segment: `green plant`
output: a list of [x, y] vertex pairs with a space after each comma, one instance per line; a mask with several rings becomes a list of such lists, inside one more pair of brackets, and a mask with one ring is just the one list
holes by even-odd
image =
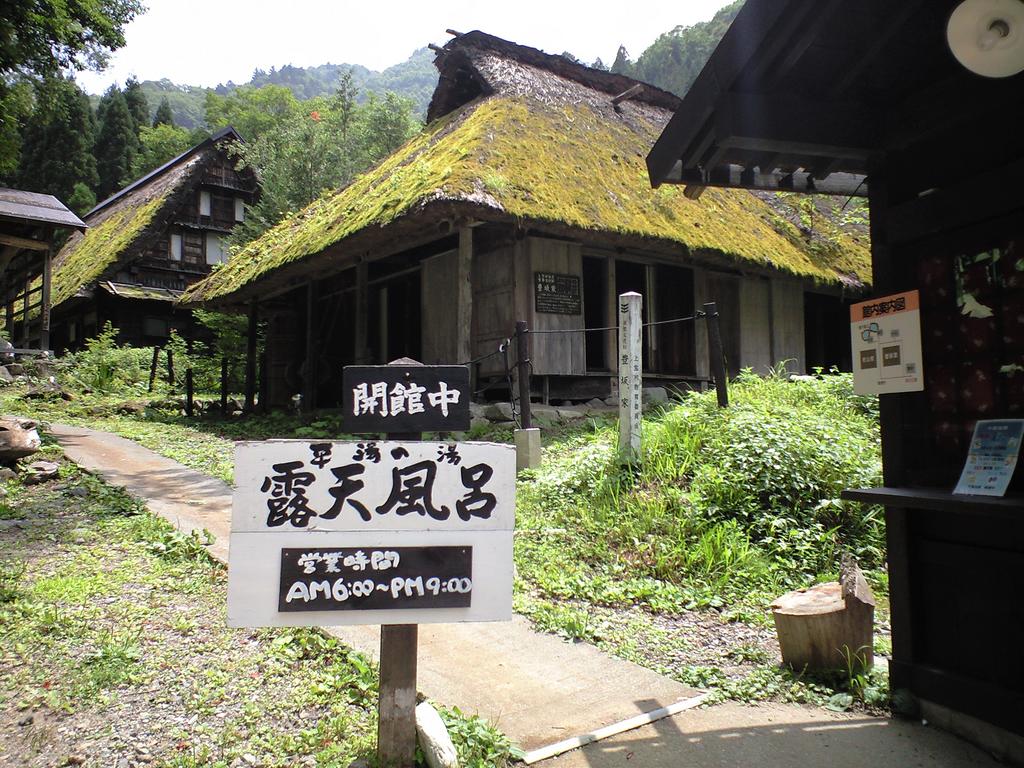
[[14, 602], [23, 596], [22, 581], [27, 567], [23, 561], [0, 561], [0, 605]]
[[105, 688], [136, 679], [136, 668], [141, 656], [140, 640], [142, 632], [141, 626], [131, 629], [117, 629], [111, 627], [101, 631], [96, 648], [84, 658], [91, 682], [99, 688]]
[[465, 714], [457, 707], [448, 708], [438, 707], [438, 713], [446, 726], [458, 753], [459, 763], [464, 768], [502, 768], [512, 762], [523, 758], [525, 753], [513, 745], [507, 737], [486, 721], [478, 716]]

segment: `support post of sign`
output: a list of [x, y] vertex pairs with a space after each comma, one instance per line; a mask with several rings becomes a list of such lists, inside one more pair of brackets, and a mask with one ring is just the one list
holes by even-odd
[[[539, 428], [532, 428], [532, 420], [530, 394], [531, 389], [530, 376], [529, 333], [526, 321], [517, 321], [516, 326], [518, 392], [520, 408], [520, 428], [515, 430], [514, 437], [517, 460], [517, 471], [541, 467], [541, 444]], [[510, 401], [513, 396], [510, 391]]]
[[723, 408], [728, 406], [727, 377], [716, 302], [710, 302], [703, 305], [705, 316], [708, 338], [708, 345], [710, 369], [715, 381], [718, 406]]
[[642, 296], [634, 291], [619, 295], [619, 373], [619, 458], [622, 463], [631, 464], [639, 461], [641, 453], [642, 393]]

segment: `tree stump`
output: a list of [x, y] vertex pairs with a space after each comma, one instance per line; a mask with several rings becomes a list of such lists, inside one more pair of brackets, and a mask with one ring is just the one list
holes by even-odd
[[856, 672], [870, 669], [873, 664], [873, 620], [875, 601], [862, 573], [852, 558], [844, 555], [840, 580], [786, 593], [771, 604], [783, 661], [796, 670], [817, 670], [846, 669], [848, 665]]

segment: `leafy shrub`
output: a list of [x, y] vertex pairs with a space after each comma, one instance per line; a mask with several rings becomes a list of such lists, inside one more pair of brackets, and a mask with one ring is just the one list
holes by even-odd
[[147, 384], [152, 353], [150, 349], [116, 345], [118, 330], [108, 322], [100, 333], [87, 341], [84, 350], [67, 355], [63, 360], [65, 375], [71, 383], [81, 388], [104, 394], [128, 391], [142, 392]]

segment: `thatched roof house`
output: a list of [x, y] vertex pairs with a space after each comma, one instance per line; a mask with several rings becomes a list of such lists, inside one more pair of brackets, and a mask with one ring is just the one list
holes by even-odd
[[228, 156], [228, 145], [241, 139], [233, 129], [227, 127], [101, 202], [84, 217], [89, 231], [72, 235], [55, 259], [53, 272], [54, 348], [75, 347], [109, 321], [121, 331], [121, 340], [136, 343], [161, 343], [173, 326], [187, 323], [188, 312], [176, 308], [174, 303], [186, 287], [208, 275], [213, 265], [223, 261], [226, 253], [220, 241], [244, 216], [244, 205], [252, 201], [258, 187], [251, 171], [235, 171], [235, 161]]
[[[828, 295], [836, 307], [814, 304], [815, 311], [837, 314], [841, 292], [860, 289], [870, 278], [866, 235], [843, 231], [826, 216], [813, 216], [812, 232], [800, 226], [805, 215], [786, 200], [743, 192], [708, 190], [698, 201], [685, 198], [680, 189], [650, 190], [643, 157], [680, 101], [665, 91], [478, 32], [458, 36], [437, 53], [440, 76], [423, 133], [346, 188], [321, 198], [236, 254], [227, 265], [184, 293], [185, 303], [238, 308], [256, 302], [272, 318], [268, 363], [293, 391], [302, 382], [307, 393], [330, 399], [342, 362], [386, 360], [404, 354], [430, 361], [460, 362], [490, 351], [519, 318], [536, 330], [604, 326], [614, 317], [614, 297], [623, 290], [639, 290], [646, 295], [648, 320], [685, 315], [709, 297], [720, 301], [732, 367], [796, 358], [804, 365], [804, 291]], [[583, 345], [552, 335], [535, 349], [533, 370], [541, 376], [561, 377], [565, 395], [606, 390], [615, 364], [613, 338], [590, 334]], [[701, 336], [691, 329], [666, 327], [650, 335], [647, 365], [652, 375], [697, 379], [707, 376]], [[558, 310], [536, 306], [534, 282], [567, 275], [581, 295]], [[769, 312], [773, 304], [793, 314], [772, 324]], [[275, 326], [281, 329], [282, 343], [274, 345]]]

